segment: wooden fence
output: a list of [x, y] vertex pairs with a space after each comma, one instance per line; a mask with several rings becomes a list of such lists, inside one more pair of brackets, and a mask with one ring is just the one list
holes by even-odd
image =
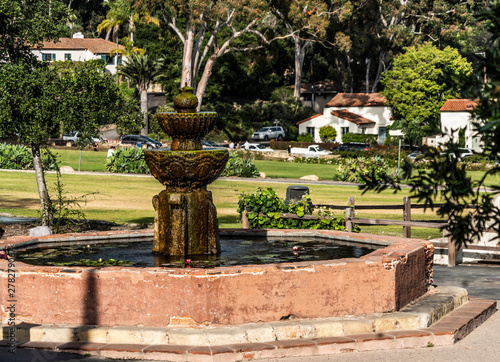
[[[355, 201], [354, 197], [348, 197], [348, 206], [340, 205], [314, 204], [314, 208], [323, 208], [335, 210], [345, 210], [345, 221], [347, 231], [352, 232], [355, 224], [364, 225], [382, 225], [403, 226], [403, 237], [407, 238], [411, 238], [411, 227], [434, 228], [442, 228], [447, 225], [448, 220], [412, 220], [412, 209], [422, 209], [426, 207], [424, 204], [411, 204], [411, 197], [403, 197], [403, 203], [394, 205], [355, 205]], [[403, 220], [380, 219], [370, 218], [360, 218], [354, 216], [354, 210], [402, 210], [403, 214]], [[448, 247], [448, 266], [455, 266], [457, 263], [457, 248], [456, 241], [443, 230], [443, 238], [447, 239], [447, 243], [435, 243], [434, 245], [438, 247]], [[314, 215], [305, 215], [299, 218], [296, 214], [283, 213], [279, 215], [284, 218], [309, 220], [310, 219], [319, 219]], [[242, 227], [246, 229], [250, 228], [250, 223], [246, 216], [245, 212], [242, 212]], [[473, 248], [479, 250], [500, 251], [500, 248], [484, 247], [476, 247]], [[467, 208], [476, 208], [476, 205], [468, 205]], [[444, 204], [434, 204], [433, 206], [438, 207]]]

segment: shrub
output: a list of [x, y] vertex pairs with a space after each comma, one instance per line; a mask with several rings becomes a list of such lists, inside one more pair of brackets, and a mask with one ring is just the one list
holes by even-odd
[[337, 132], [335, 128], [331, 126], [327, 125], [329, 126], [324, 126], [320, 128], [319, 133], [321, 140], [325, 142], [333, 142], [335, 141], [337, 136]]
[[310, 220], [284, 218], [280, 217], [280, 213], [292, 213], [300, 217], [313, 214], [314, 209], [310, 202], [310, 195], [304, 195], [302, 200], [285, 205], [284, 201], [270, 188], [264, 189], [259, 187], [254, 195], [241, 194], [239, 198], [238, 207], [237, 211], [241, 214], [245, 212], [252, 228], [257, 229], [273, 228], [282, 229], [322, 229], [345, 230], [345, 221], [343, 217], [338, 216], [334, 216], [330, 210], [320, 209], [317, 214], [318, 218]]
[[256, 167], [253, 163], [253, 159], [251, 157], [241, 156], [236, 152], [229, 152], [229, 159], [224, 170], [221, 175], [226, 177], [230, 176], [245, 177], [258, 177], [259, 173]]
[[345, 133], [342, 137], [342, 143], [360, 143], [375, 144], [377, 139], [377, 135], [369, 134], [360, 134], [348, 132], [349, 133]]
[[[22, 145], [0, 144], [0, 168], [7, 169], [25, 170], [34, 168], [32, 153], [26, 146]], [[42, 163], [45, 170], [53, 171], [58, 169], [58, 163], [55, 157], [50, 157], [46, 151], [42, 149]]]
[[312, 135], [308, 133], [303, 133], [299, 135], [298, 134], [297, 141], [300, 142], [314, 142], [314, 139]]
[[369, 158], [361, 157], [354, 159], [348, 159], [344, 165], [339, 166], [338, 180], [351, 182], [362, 183], [384, 180], [387, 175], [388, 164], [384, 159], [378, 156]]
[[138, 173], [149, 174], [150, 172], [148, 167], [144, 159], [144, 151], [142, 148], [134, 147], [125, 147], [117, 150], [112, 156], [107, 159], [106, 164], [106, 169], [111, 172], [120, 173]]

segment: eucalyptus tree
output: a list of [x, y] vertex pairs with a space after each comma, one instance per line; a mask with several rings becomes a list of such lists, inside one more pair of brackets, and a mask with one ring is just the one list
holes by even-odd
[[[294, 72], [295, 76], [294, 87], [294, 97], [300, 97], [300, 91], [302, 79], [302, 71], [306, 50], [314, 42], [329, 46], [335, 45], [326, 40], [326, 33], [330, 23], [338, 19], [342, 20], [352, 13], [352, 5], [351, 1], [339, 0], [328, 1], [322, 0], [275, 0], [270, 2], [271, 6], [271, 10], [285, 30], [283, 36], [292, 38], [294, 45]], [[338, 40], [342, 39], [344, 33], [340, 32], [336, 35]], [[338, 41], [337, 46], [341, 44]]]
[[182, 86], [187, 85], [195, 89], [199, 102], [198, 109], [202, 105], [204, 94], [216, 60], [231, 51], [248, 51], [261, 48], [267, 41], [266, 32], [272, 24], [272, 18], [269, 13], [268, 1], [260, 0], [203, 0], [195, 1], [167, 0], [144, 0], [135, 2], [137, 8], [143, 6], [151, 13], [158, 11], [162, 26], [171, 30], [183, 44], [181, 79]]
[[147, 91], [151, 84], [152, 84], [161, 77], [163, 73], [161, 60], [155, 60], [151, 58], [146, 54], [139, 52], [134, 52], [126, 59], [123, 65], [118, 67], [118, 74], [127, 78], [135, 84], [140, 94], [140, 100], [141, 110], [143, 114], [143, 126], [141, 130], [141, 134], [147, 136], [149, 129], [148, 106], [148, 98]]

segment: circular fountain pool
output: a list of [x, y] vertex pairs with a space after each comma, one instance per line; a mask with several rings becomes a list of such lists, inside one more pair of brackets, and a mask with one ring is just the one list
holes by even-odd
[[199, 255], [186, 258], [151, 254], [151, 247], [153, 240], [133, 243], [112, 243], [98, 244], [94, 243], [60, 246], [56, 248], [41, 248], [20, 250], [17, 254], [18, 260], [34, 265], [69, 266], [106, 266], [115, 265], [139, 267], [181, 267], [210, 268], [224, 266], [279, 263], [310, 261], [332, 260], [346, 258], [357, 258], [372, 252], [378, 247], [373, 245], [341, 244], [331, 241], [325, 241], [313, 237], [305, 238], [269, 239], [263, 237], [251, 238], [221, 238], [221, 244], [222, 250], [220, 255]]
[[[348, 244], [358, 246], [381, 247], [366, 255], [332, 260], [310, 259], [277, 263], [222, 266], [207, 268], [140, 267], [120, 266], [64, 266], [30, 265], [17, 258], [17, 251], [33, 247], [58, 247], [62, 245], [88, 244], [131, 241], [136, 242], [151, 240], [154, 230], [131, 232], [99, 232], [92, 234], [49, 235], [44, 237], [17, 237], [8, 239], [0, 248], [9, 252], [10, 260], [0, 260], [0, 288], [8, 289], [9, 273], [15, 272], [16, 294], [16, 321], [20, 323], [120, 326], [143, 326], [158, 327], [173, 326], [187, 319], [199, 325], [234, 325], [243, 323], [279, 321], [283, 316], [295, 315], [300, 318], [312, 318], [354, 316], [398, 310], [425, 293], [432, 280], [432, 244], [420, 240], [326, 230], [257, 230], [221, 229], [221, 238], [235, 239], [263, 238], [276, 241], [316, 239], [324, 243]], [[8, 320], [8, 303], [4, 298], [1, 308], [4, 323]], [[285, 246], [287, 251], [303, 244]]]

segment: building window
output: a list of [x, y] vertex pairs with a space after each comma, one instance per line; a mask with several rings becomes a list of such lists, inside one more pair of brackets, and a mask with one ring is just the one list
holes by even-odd
[[366, 134], [366, 127], [365, 127], [361, 128], [361, 130], [362, 132], [360, 133], [365, 134]]
[[342, 136], [343, 135], [347, 133], [349, 133], [349, 127], [341, 127]]
[[69, 61], [71, 61], [71, 53], [65, 53], [64, 56], [64, 60]]
[[114, 58], [108, 55], [101, 55], [101, 59], [105, 62], [106, 65], [111, 64], [112, 64], [113, 59]]
[[56, 59], [56, 54], [44, 53], [42, 53], [42, 61], [55, 61]]
[[120, 54], [118, 57], [118, 65], [122, 65], [123, 58]]
[[306, 130], [306, 132], [312, 136], [314, 139], [315, 133], [314, 135], [315, 131], [315, 127], [307, 127]]

